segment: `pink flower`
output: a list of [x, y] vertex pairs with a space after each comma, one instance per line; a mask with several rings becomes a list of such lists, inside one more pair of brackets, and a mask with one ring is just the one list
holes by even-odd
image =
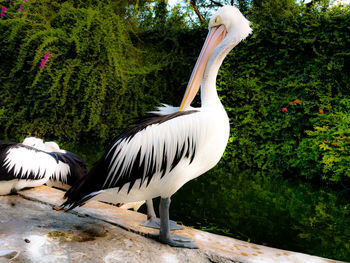
[[41, 60], [40, 69], [43, 69], [48, 61], [49, 59], [52, 55], [48, 50], [46, 53], [47, 54], [45, 54], [43, 59]]
[[282, 107], [282, 112], [286, 112], [287, 110], [288, 109], [284, 107], [283, 109]]
[[19, 7], [18, 13], [19, 11], [20, 13], [23, 9], [23, 6], [22, 3]]
[[6, 14], [4, 13], [8, 10], [4, 5], [1, 9], [0, 17], [2, 17]]

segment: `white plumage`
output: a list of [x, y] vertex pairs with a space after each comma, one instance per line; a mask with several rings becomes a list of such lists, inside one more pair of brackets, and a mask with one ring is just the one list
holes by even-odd
[[[168, 121], [160, 124], [154, 124], [139, 132], [131, 139], [128, 137], [117, 141], [107, 154], [106, 158], [112, 156], [109, 165], [109, 171], [102, 187], [107, 189], [100, 192], [100, 195], [95, 198], [106, 200], [110, 202], [134, 202], [154, 198], [159, 196], [164, 197], [170, 196], [176, 192], [182, 185], [200, 175], [214, 166], [222, 156], [229, 136], [229, 129], [228, 118], [223, 108], [220, 115], [217, 111], [203, 110], [177, 118]], [[142, 177], [136, 180], [130, 192], [128, 193], [130, 183], [124, 184], [121, 188], [112, 186], [124, 176], [128, 176], [132, 165], [140, 165], [143, 161], [146, 164], [142, 170]], [[175, 167], [172, 167], [177, 154], [183, 149], [183, 153], [180, 160]], [[140, 151], [140, 160], [135, 164], [136, 153]], [[151, 178], [149, 184], [147, 185], [149, 177]], [[165, 157], [165, 165], [162, 164]], [[162, 186], [163, 187], [159, 187], [160, 180]], [[152, 155], [152, 148], [155, 150]], [[188, 153], [188, 157], [183, 157]]]
[[46, 151], [46, 147], [43, 140], [39, 138], [33, 137], [28, 137], [23, 140], [22, 144], [28, 146], [33, 147], [37, 149], [42, 151]]
[[16, 178], [22, 178], [26, 179], [32, 174], [34, 175], [34, 179], [41, 179], [48, 176], [46, 174], [54, 174], [56, 167], [56, 162], [54, 158], [53, 158], [45, 152], [23, 147], [19, 147], [7, 150], [7, 155], [5, 159], [4, 166], [8, 171], [12, 171]]

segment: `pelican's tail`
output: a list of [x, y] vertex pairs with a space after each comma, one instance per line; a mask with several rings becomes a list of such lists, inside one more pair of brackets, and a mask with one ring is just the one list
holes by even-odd
[[96, 179], [98, 174], [101, 174], [99, 169], [100, 163], [97, 164], [86, 176], [82, 178], [77, 182], [66, 192], [64, 196], [67, 200], [60, 206], [60, 209], [64, 209], [66, 211], [73, 209], [78, 206], [84, 205], [87, 201], [100, 193], [103, 189], [101, 183]]
[[75, 207], [84, 205], [88, 200], [99, 194], [102, 190], [90, 193], [86, 195], [83, 195], [78, 192], [75, 187], [71, 187], [66, 193], [64, 197], [68, 199], [60, 206], [61, 211], [63, 208], [63, 210], [68, 211], [74, 209]]

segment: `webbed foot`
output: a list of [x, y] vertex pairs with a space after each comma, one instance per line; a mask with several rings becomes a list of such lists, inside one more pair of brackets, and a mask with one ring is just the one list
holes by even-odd
[[159, 240], [163, 243], [175, 247], [180, 247], [185, 248], [196, 249], [200, 248], [194, 243], [194, 240], [186, 237], [175, 234], [169, 234], [171, 235], [167, 238], [161, 238], [159, 234], [151, 234], [150, 236]]
[[[156, 229], [160, 229], [160, 219], [158, 218], [154, 219], [150, 219], [146, 221], [143, 222], [142, 225], [143, 226]], [[169, 224], [170, 230], [180, 230], [184, 228], [182, 226], [177, 224], [175, 221], [169, 220]]]
[[[170, 238], [164, 240], [160, 240], [161, 242], [169, 245], [175, 247], [180, 247], [184, 248], [197, 249], [199, 248], [194, 242], [192, 239], [190, 239], [176, 235], [176, 237], [175, 237], [172, 235], [170, 235]], [[182, 240], [177, 240], [180, 239]]]

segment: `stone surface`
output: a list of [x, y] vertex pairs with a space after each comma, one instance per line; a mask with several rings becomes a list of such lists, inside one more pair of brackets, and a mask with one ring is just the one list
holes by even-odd
[[131, 232], [94, 218], [52, 210], [51, 206], [12, 195], [13, 196], [0, 197], [0, 262], [47, 263], [67, 262], [84, 263], [93, 263], [100, 262], [113, 263], [140, 262], [144, 263], [163, 262], [210, 262], [206, 255], [194, 250], [187, 250], [175, 249], [161, 244], [156, 241]]
[[70, 213], [52, 210], [52, 206], [61, 204], [64, 192], [43, 186], [21, 192], [20, 195], [0, 196], [0, 262], [49, 262], [104, 262], [108, 263], [127, 262], [166, 262], [172, 263], [179, 262], [235, 262], [250, 263], [261, 262], [330, 263], [335, 261], [299, 253], [281, 250], [257, 245], [226, 237], [220, 236], [186, 227], [182, 230], [174, 231], [178, 234], [195, 239], [198, 246], [198, 250], [175, 248], [160, 243], [145, 236], [158, 231], [141, 226], [141, 222], [146, 219], [145, 215], [98, 202], [92, 201]]

